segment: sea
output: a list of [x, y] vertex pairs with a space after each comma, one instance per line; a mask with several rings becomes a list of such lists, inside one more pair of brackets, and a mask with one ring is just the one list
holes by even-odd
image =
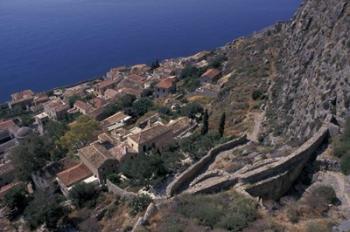
[[11, 93], [25, 89], [31, 89], [35, 91], [44, 91], [55, 87], [68, 85], [101, 76], [111, 68], [117, 66], [144, 63], [148, 64], [157, 59], [187, 56], [203, 50], [208, 50], [221, 46], [241, 36], [247, 36], [279, 21], [291, 20], [302, 0], [0, 0], [0, 102], [8, 100]]

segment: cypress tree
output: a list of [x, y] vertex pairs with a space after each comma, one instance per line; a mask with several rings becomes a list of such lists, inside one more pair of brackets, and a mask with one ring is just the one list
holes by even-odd
[[223, 114], [221, 116], [219, 126], [218, 131], [221, 137], [223, 137], [225, 128], [226, 115], [224, 111]]
[[208, 133], [208, 128], [209, 124], [208, 121], [209, 117], [208, 110], [205, 110], [203, 118], [203, 125], [202, 127], [201, 134], [204, 135]]

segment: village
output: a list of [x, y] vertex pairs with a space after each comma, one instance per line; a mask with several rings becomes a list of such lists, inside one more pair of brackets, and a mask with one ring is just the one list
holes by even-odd
[[[180, 144], [193, 143], [186, 146], [193, 146], [198, 135], [208, 134], [208, 113], [205, 109], [204, 98], [206, 103], [217, 96], [223, 84], [219, 81], [222, 76], [222, 66], [225, 61], [225, 57], [212, 52], [201, 52], [189, 57], [154, 62], [150, 65], [142, 64], [129, 67], [114, 67], [101, 78], [65, 88], [59, 88], [46, 92], [34, 93], [31, 89], [12, 94], [9, 102], [1, 105], [0, 138], [0, 199], [4, 199], [8, 193], [22, 185], [29, 194], [39, 191], [51, 194], [59, 193], [70, 200], [70, 192], [78, 185], [84, 184], [102, 188], [107, 185], [116, 184], [121, 188], [137, 193], [141, 191], [153, 199], [164, 194], [166, 184], [174, 175], [202, 157], [194, 157], [174, 147]], [[44, 149], [52, 157], [46, 157], [38, 163], [32, 164], [31, 157], [21, 154], [21, 149], [28, 150], [33, 142], [32, 137], [51, 141]], [[139, 178], [133, 177], [132, 169], [139, 169], [140, 157], [150, 157], [151, 163], [142, 163], [150, 166], [143, 169], [156, 169], [158, 174], [153, 173]], [[213, 141], [200, 140], [206, 147], [200, 154], [204, 155], [214, 144], [224, 141], [222, 131], [221, 135], [209, 135]], [[21, 161], [29, 159], [27, 164], [18, 164], [16, 159]], [[165, 159], [159, 160], [154, 154], [161, 156], [169, 156]], [[24, 172], [28, 166], [34, 166]]]

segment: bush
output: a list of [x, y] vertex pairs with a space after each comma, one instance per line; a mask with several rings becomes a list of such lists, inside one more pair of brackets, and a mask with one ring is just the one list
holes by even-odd
[[344, 174], [349, 175], [350, 173], [350, 118], [347, 118], [346, 121], [345, 126], [344, 133], [333, 140], [332, 143], [333, 147], [334, 155], [340, 158], [341, 158], [341, 169]]
[[193, 119], [194, 117], [195, 119], [196, 114], [201, 113], [203, 113], [203, 108], [199, 103], [193, 102], [194, 103], [189, 103], [181, 109], [181, 114], [184, 116], [186, 116]]
[[296, 208], [291, 206], [291, 208], [290, 206], [287, 210], [287, 216], [290, 222], [295, 223], [297, 223], [299, 220], [299, 213]]
[[345, 175], [349, 175], [350, 173], [350, 155], [346, 155], [342, 157], [341, 160], [341, 170]]
[[256, 101], [257, 100], [261, 99], [263, 95], [263, 93], [259, 90], [254, 90], [252, 94], [252, 99]]
[[92, 206], [96, 203], [96, 200], [98, 197], [99, 192], [94, 184], [78, 183], [80, 184], [78, 184], [72, 188], [69, 194], [69, 198], [72, 200], [73, 204], [80, 208], [81, 208], [87, 205]]
[[45, 195], [47, 194], [38, 191], [35, 195], [34, 200], [30, 202], [24, 213], [24, 217], [27, 222], [32, 229], [34, 229], [43, 224], [45, 224], [50, 229], [55, 229], [59, 220], [66, 215], [66, 210], [60, 205], [62, 198], [56, 195], [52, 196]]
[[11, 218], [12, 218], [23, 212], [23, 211], [27, 205], [29, 200], [28, 199], [25, 191], [24, 186], [18, 186], [14, 188], [7, 193], [5, 195], [2, 203], [10, 209], [11, 213], [12, 214], [8, 216]]
[[143, 194], [137, 197], [132, 199], [129, 203], [129, 207], [131, 208], [130, 213], [131, 215], [135, 215], [139, 213], [139, 212], [143, 212], [148, 206], [152, 201], [150, 197], [147, 195]]
[[213, 195], [197, 195], [193, 196], [189, 195], [184, 195], [177, 199], [177, 204], [176, 211], [190, 220], [195, 220], [201, 225], [208, 226], [212, 229], [217, 228], [225, 229], [231, 231], [240, 231], [246, 227], [257, 218], [257, 207], [256, 203], [234, 192], [226, 192]]

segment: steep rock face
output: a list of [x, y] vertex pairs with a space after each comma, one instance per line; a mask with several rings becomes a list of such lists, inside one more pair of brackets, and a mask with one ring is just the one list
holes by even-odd
[[277, 75], [272, 85], [270, 98], [267, 107], [268, 126], [275, 135], [285, 136], [290, 141], [300, 143], [304, 141], [319, 129], [324, 119], [329, 113], [341, 118], [346, 118], [350, 105], [350, 0], [306, 0], [295, 16], [292, 22], [284, 25], [279, 33], [282, 40], [282, 46], [278, 48]]

